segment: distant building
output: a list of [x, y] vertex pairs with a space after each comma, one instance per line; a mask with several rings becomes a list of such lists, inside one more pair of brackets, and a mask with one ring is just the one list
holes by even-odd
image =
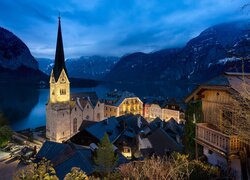
[[121, 116], [127, 114], [134, 114], [134, 115], [138, 114], [142, 115], [143, 113], [143, 102], [136, 96], [132, 93], [125, 91], [123, 92], [115, 90], [111, 92], [107, 94], [107, 95], [104, 99], [105, 106], [104, 107], [104, 114], [105, 118], [111, 117], [114, 116], [116, 117]]
[[144, 107], [144, 117], [150, 120], [152, 120], [158, 117], [158, 118], [162, 119], [166, 121], [170, 120], [172, 118], [176, 120], [179, 124], [181, 122], [181, 118], [180, 116], [181, 114], [179, 106], [175, 104], [164, 101], [158, 101], [155, 100], [151, 101], [145, 102]]
[[60, 16], [59, 19], [58, 31], [55, 60], [55, 63], [51, 73], [50, 80], [50, 95], [49, 100], [46, 106], [46, 136], [49, 140], [59, 142], [65, 141], [78, 132], [78, 130], [84, 120], [99, 121], [104, 119], [104, 103], [99, 101], [95, 93], [86, 93], [70, 94], [70, 82], [68, 76], [67, 70], [65, 64], [63, 44], [61, 29]]
[[[203, 148], [203, 153], [207, 158], [209, 163], [220, 166], [223, 168], [227, 168], [227, 167], [239, 169], [244, 163], [239, 163], [242, 159], [243, 149], [247, 150], [245, 145], [241, 141], [236, 132], [232, 131], [231, 128], [234, 124], [239, 123], [236, 119], [233, 119], [233, 111], [235, 110], [234, 103], [244, 90], [241, 85], [243, 82], [242, 74], [225, 73], [225, 74], [213, 79], [205, 84], [201, 85], [196, 89], [186, 98], [185, 103], [194, 103], [198, 101], [202, 103], [202, 111], [204, 118], [204, 122], [196, 124], [196, 133], [195, 137], [196, 145], [196, 157], [198, 158], [199, 154], [197, 148], [199, 144]], [[246, 76], [244, 81], [249, 84], [250, 84], [249, 76]], [[239, 167], [234, 167], [237, 163]]]

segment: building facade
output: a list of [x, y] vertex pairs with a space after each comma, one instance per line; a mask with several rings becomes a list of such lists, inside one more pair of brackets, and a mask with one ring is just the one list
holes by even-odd
[[181, 120], [180, 115], [180, 113], [179, 106], [171, 104], [168, 104], [164, 102], [146, 102], [144, 105], [144, 117], [148, 119], [149, 120], [153, 120], [158, 117], [158, 118], [162, 119], [166, 121], [170, 120], [171, 118], [175, 119], [179, 124]]
[[137, 115], [135, 114], [143, 115], [143, 102], [136, 96], [132, 93], [125, 91], [126, 92], [113, 91], [115, 92], [108, 93], [106, 98], [104, 98], [105, 105], [104, 110], [104, 114], [105, 118], [111, 117], [114, 116], [116, 117], [128, 114], [132, 114]]

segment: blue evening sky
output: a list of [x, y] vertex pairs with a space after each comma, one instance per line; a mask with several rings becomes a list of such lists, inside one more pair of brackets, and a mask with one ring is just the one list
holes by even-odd
[[249, 17], [248, 13], [243, 11], [241, 8], [249, 0], [0, 0], [0, 26], [1, 26], [11, 31], [23, 40], [30, 49], [32, 54], [36, 57], [46, 57], [53, 58], [55, 51], [57, 28], [57, 23], [59, 11], [61, 12], [62, 30], [66, 57], [76, 57], [84, 55], [114, 55], [119, 56], [137, 51], [148, 52], [170, 47], [182, 47], [191, 38], [195, 37], [203, 30], [209, 26], [223, 22], [227, 22]]

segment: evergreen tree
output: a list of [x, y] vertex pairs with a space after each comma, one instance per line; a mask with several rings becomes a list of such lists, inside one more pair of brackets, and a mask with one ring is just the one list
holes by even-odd
[[107, 134], [106, 133], [98, 146], [98, 148], [96, 152], [96, 156], [94, 159], [94, 161], [96, 165], [96, 171], [104, 175], [109, 175], [111, 171], [115, 168], [118, 158], [115, 154], [112, 143], [111, 143]]

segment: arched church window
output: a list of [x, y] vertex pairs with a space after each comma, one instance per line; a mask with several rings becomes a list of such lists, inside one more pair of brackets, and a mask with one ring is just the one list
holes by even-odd
[[66, 93], [66, 89], [60, 89], [60, 95], [65, 95]]
[[76, 133], [77, 131], [77, 120], [78, 119], [74, 118], [73, 123], [73, 132]]

